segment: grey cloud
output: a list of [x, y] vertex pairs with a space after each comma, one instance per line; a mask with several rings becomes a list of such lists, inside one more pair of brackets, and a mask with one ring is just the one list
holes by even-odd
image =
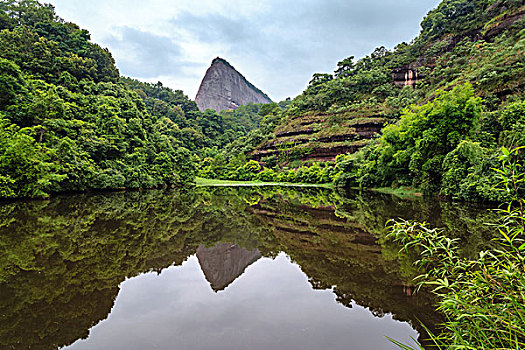
[[173, 22], [177, 27], [182, 28], [196, 35], [199, 41], [204, 42], [214, 42], [219, 40], [229, 42], [239, 42], [247, 40], [258, 34], [250, 28], [249, 22], [245, 19], [237, 19], [231, 18], [218, 14], [213, 14], [202, 16], [198, 16], [188, 12], [184, 12], [177, 17]]
[[106, 38], [105, 42], [111, 49], [116, 57], [118, 66], [123, 74], [145, 79], [152, 78], [162, 75], [178, 75], [182, 74], [182, 68], [190, 63], [181, 61], [181, 48], [170, 38], [143, 31], [129, 27], [118, 28], [121, 36], [112, 35]]

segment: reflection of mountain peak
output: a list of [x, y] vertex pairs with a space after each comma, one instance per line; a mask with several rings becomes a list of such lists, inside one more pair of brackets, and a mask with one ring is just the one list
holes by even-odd
[[257, 249], [250, 251], [234, 244], [222, 243], [218, 243], [214, 248], [207, 248], [202, 245], [199, 246], [196, 254], [205, 277], [215, 292], [223, 290], [238, 277], [243, 274], [246, 268], [261, 257], [261, 252]]

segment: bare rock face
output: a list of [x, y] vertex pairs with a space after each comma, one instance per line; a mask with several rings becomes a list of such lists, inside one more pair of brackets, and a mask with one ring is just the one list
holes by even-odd
[[271, 99], [264, 93], [246, 80], [246, 78], [232, 67], [226, 60], [217, 57], [213, 61], [211, 66], [207, 71], [205, 76], [201, 84], [195, 100], [199, 110], [213, 109], [217, 111], [236, 109], [240, 106], [250, 103], [272, 103]]
[[394, 81], [395, 85], [415, 87], [417, 83], [421, 80], [422, 76], [418, 72], [416, 69], [408, 67], [401, 68], [395, 69], [392, 74]]
[[223, 290], [238, 277], [243, 274], [246, 268], [261, 257], [261, 253], [257, 249], [250, 251], [233, 244], [218, 243], [214, 248], [206, 248], [202, 245], [198, 247], [196, 255], [202, 270], [207, 280], [215, 292]]

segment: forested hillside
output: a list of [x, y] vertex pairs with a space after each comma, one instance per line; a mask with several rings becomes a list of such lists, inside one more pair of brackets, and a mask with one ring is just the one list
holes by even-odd
[[216, 154], [218, 150], [229, 144], [254, 129], [259, 127], [260, 116], [259, 111], [262, 105], [251, 103], [233, 110], [224, 110], [218, 114], [213, 110], [209, 109], [200, 113], [194, 100], [190, 100], [181, 90], [173, 90], [165, 86], [160, 82], [153, 84], [141, 82], [130, 78], [121, 78], [121, 81], [140, 96], [146, 104], [146, 108], [149, 113], [158, 118], [167, 117], [179, 127], [176, 137], [179, 142], [199, 156]]
[[47, 196], [52, 193], [93, 189], [147, 188], [180, 185], [193, 182], [195, 174], [224, 179], [324, 183], [330, 182], [347, 187], [411, 187], [457, 199], [470, 200], [503, 200], [492, 188], [497, 180], [493, 172], [502, 145], [510, 149], [525, 143], [525, 105], [523, 92], [525, 81], [525, 6], [522, 0], [445, 0], [422, 21], [420, 35], [411, 42], [398, 44], [392, 51], [381, 46], [368, 56], [358, 60], [351, 56], [338, 63], [334, 73], [316, 73], [305, 91], [293, 100], [265, 105], [250, 104], [235, 110], [200, 112], [195, 104], [182, 91], [121, 76], [109, 51], [92, 42], [87, 31], [56, 16], [53, 6], [33, 0], [0, 0], [0, 198]]
[[91, 42], [87, 31], [56, 16], [53, 6], [41, 4], [34, 0], [1, 0], [0, 8], [0, 198], [47, 196], [55, 192], [95, 189], [146, 188], [192, 183], [199, 155], [216, 155], [217, 150], [258, 126], [258, 106], [253, 105], [219, 115], [210, 110], [200, 113], [195, 104], [180, 91], [174, 91], [159, 84], [148, 84], [121, 77], [110, 52]]
[[525, 86], [525, 6], [521, 0], [444, 0], [422, 20], [420, 35], [411, 42], [398, 44], [392, 51], [380, 46], [369, 56], [356, 61], [353, 55], [339, 62], [333, 74], [315, 74], [305, 91], [293, 100], [290, 106], [276, 115], [276, 128], [262, 136], [261, 143], [246, 152], [246, 157], [259, 162], [259, 168], [245, 176], [246, 166], [237, 167], [240, 161], [235, 160], [221, 172], [211, 168], [207, 172], [223, 178], [251, 178], [305, 182], [335, 182], [340, 186], [364, 187], [405, 186], [419, 188], [428, 193], [440, 193], [451, 198], [474, 200], [502, 200], [492, 188], [497, 180], [491, 169], [496, 166], [501, 146], [512, 148], [525, 142], [525, 107], [523, 90]]

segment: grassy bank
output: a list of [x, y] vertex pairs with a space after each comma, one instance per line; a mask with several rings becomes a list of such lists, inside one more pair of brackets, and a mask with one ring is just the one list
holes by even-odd
[[371, 191], [380, 193], [385, 194], [393, 195], [403, 199], [408, 199], [416, 197], [421, 197], [422, 193], [417, 189], [411, 188], [413, 187], [400, 187], [396, 188], [388, 187], [384, 187], [380, 188], [374, 188], [370, 189]]
[[[211, 179], [199, 177], [195, 177], [195, 183], [197, 187], [246, 187], [269, 186], [299, 187], [334, 188], [333, 183], [323, 184], [296, 183], [282, 182], [274, 182], [252, 181], [237, 181], [229, 180]], [[394, 188], [385, 187], [383, 188], [373, 188], [368, 190], [375, 192], [397, 196], [402, 199], [408, 199], [421, 196], [421, 193], [416, 189], [406, 187]]]
[[209, 179], [198, 177], [195, 180], [196, 185], [199, 187], [243, 187], [266, 186], [275, 186], [298, 187], [306, 187], [329, 188], [333, 188], [333, 184], [317, 184], [297, 183], [275, 182], [249, 181], [237, 181], [227, 180]]

